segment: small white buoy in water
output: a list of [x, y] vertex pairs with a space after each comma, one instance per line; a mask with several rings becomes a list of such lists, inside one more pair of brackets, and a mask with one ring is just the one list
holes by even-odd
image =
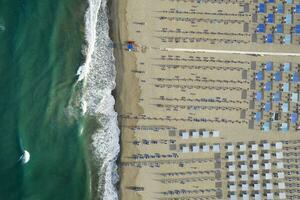
[[22, 161], [25, 165], [28, 161], [29, 163], [30, 157], [30, 155], [28, 151], [24, 150], [24, 152], [22, 157]]

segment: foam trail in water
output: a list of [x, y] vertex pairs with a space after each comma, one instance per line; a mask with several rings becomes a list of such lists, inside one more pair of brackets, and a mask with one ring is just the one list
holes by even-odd
[[[85, 52], [86, 60], [84, 64], [79, 68], [78, 73], [79, 77], [78, 81], [83, 81], [83, 85], [82, 92], [83, 96], [81, 100], [82, 111], [85, 115], [96, 116], [102, 128], [97, 130], [92, 136], [94, 155], [98, 163], [101, 163], [99, 174], [98, 174], [100, 178], [98, 191], [103, 200], [117, 200], [118, 196], [115, 185], [118, 180], [116, 161], [119, 151], [119, 130], [117, 124], [117, 114], [114, 110], [115, 101], [110, 92], [115, 88], [115, 78], [116, 74], [115, 70], [113, 52], [111, 41], [109, 37], [109, 29], [106, 8], [106, 0], [89, 0], [89, 7], [85, 15], [86, 37], [87, 46], [84, 50]], [[105, 179], [103, 184], [102, 178]]]

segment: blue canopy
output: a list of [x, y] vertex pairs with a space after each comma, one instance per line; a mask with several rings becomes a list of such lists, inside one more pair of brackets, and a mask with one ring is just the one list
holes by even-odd
[[275, 19], [274, 14], [268, 14], [267, 18], [267, 22], [270, 23], [274, 23], [275, 21]]
[[263, 127], [262, 126], [263, 131], [267, 132], [270, 131], [270, 122], [264, 122]]
[[128, 43], [127, 46], [128, 50], [133, 50], [134, 48], [134, 47], [132, 43]]
[[277, 24], [276, 28], [275, 29], [276, 32], [279, 33], [283, 33], [283, 24]]
[[300, 14], [300, 4], [298, 4], [295, 6], [295, 10], [294, 10], [296, 14]]
[[272, 89], [272, 82], [266, 82], [264, 87], [265, 91], [271, 91]]
[[300, 33], [300, 24], [297, 24], [295, 27], [295, 32], [298, 36]]
[[292, 79], [294, 83], [295, 82], [299, 82], [299, 73], [298, 72], [294, 72], [293, 75]]
[[257, 28], [257, 32], [261, 32], [259, 33], [265, 32], [265, 24], [258, 24]]
[[298, 93], [294, 92], [293, 92], [291, 96], [291, 100], [292, 102], [297, 103], [298, 101], [298, 95], [299, 97]]
[[292, 15], [291, 14], [287, 14], [285, 17], [285, 23], [288, 24], [292, 24]]
[[266, 11], [266, 5], [263, 3], [259, 3], [258, 10], [259, 13], [265, 13]]
[[289, 130], [288, 125], [287, 123], [282, 123], [280, 129], [281, 127], [281, 131], [286, 132]]
[[277, 6], [277, 13], [281, 13], [280, 14], [284, 13], [284, 7], [282, 3], [278, 3]]
[[272, 62], [268, 62], [265, 64], [265, 68], [267, 72], [269, 72], [273, 70], [273, 63]]
[[264, 76], [263, 71], [259, 71], [258, 73], [257, 71], [256, 78], [259, 82], [260, 81], [264, 80]]
[[296, 113], [292, 113], [290, 117], [292, 123], [296, 123], [298, 120], [298, 114]]
[[257, 93], [256, 91], [256, 99], [257, 101], [261, 101], [263, 99], [263, 95], [262, 92], [258, 91]]
[[293, 0], [286, 0], [287, 5], [288, 4], [292, 4], [293, 2]]
[[273, 35], [271, 34], [267, 34], [266, 38], [266, 42], [269, 43], [273, 43]]
[[281, 93], [277, 91], [273, 96], [273, 101], [275, 102], [279, 102], [281, 99]]
[[268, 3], [274, 3], [276, 1], [274, 0], [268, 0]]
[[289, 72], [291, 68], [291, 64], [289, 63], [284, 63], [283, 66], [284, 72]]
[[291, 44], [291, 39], [292, 41], [291, 34], [285, 34], [284, 39], [283, 40], [285, 44]]
[[283, 92], [289, 92], [289, 83], [284, 83], [283, 86]]
[[262, 118], [262, 112], [256, 112], [255, 117], [255, 119], [258, 123]]
[[282, 72], [278, 71], [274, 74], [274, 80], [277, 81], [281, 81], [282, 77], [281, 73]]
[[270, 112], [272, 106], [271, 102], [266, 102], [264, 106], [265, 112]]
[[288, 103], [283, 103], [281, 107], [282, 111], [282, 112], [287, 113], [289, 111], [289, 107]]

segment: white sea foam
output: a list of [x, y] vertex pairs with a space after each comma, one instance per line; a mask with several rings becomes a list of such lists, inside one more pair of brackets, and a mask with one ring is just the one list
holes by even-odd
[[85, 16], [86, 38], [86, 48], [83, 50], [86, 57], [85, 63], [78, 69], [79, 81], [83, 82], [81, 105], [82, 106], [81, 110], [86, 115], [98, 117], [96, 118], [102, 126], [100, 130], [99, 128], [92, 136], [92, 144], [95, 157], [100, 166], [99, 177], [100, 177], [98, 190], [102, 200], [117, 200], [118, 196], [115, 185], [118, 179], [116, 160], [119, 152], [119, 130], [117, 124], [117, 114], [114, 110], [115, 101], [111, 93], [115, 86], [115, 75], [116, 75], [114, 63], [113, 51], [110, 38], [109, 37], [109, 29], [106, 8], [106, 0], [89, 0], [89, 6]]

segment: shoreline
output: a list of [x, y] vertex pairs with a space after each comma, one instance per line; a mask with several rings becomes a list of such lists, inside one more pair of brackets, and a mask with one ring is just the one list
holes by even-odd
[[[120, 150], [117, 162], [119, 178], [118, 184], [116, 185], [119, 195], [119, 199], [130, 199], [130, 197], [124, 195], [124, 191], [121, 185], [128, 185], [128, 183], [123, 183], [124, 172], [121, 166], [123, 151], [124, 151], [123, 146], [124, 141], [131, 140], [126, 137], [131, 137], [128, 132], [122, 129], [122, 118], [119, 116], [126, 112], [126, 106], [124, 106], [124, 102], [128, 102], [129, 99], [137, 103], [140, 95], [140, 89], [138, 86], [138, 80], [136, 76], [129, 70], [125, 70], [124, 66], [126, 65], [126, 67], [132, 66], [133, 69], [136, 69], [136, 56], [124, 53], [123, 44], [124, 41], [128, 40], [127, 21], [127, 13], [126, 8], [128, 1], [126, 0], [120, 2], [119, 0], [112, 0], [108, 2], [109, 20], [109, 35], [114, 45], [114, 50], [113, 52], [115, 60], [116, 76], [116, 86], [112, 93], [115, 99], [115, 110], [118, 114], [118, 124], [120, 131]], [[136, 85], [137, 94], [132, 96], [127, 94], [131, 93], [126, 90], [131, 87], [126, 87], [126, 85]], [[131, 184], [136, 181], [138, 174], [138, 170], [136, 170], [131, 173]], [[135, 110], [140, 113], [142, 113], [142, 111], [138, 105], [134, 104], [131, 110]], [[138, 148], [131, 148], [129, 149], [125, 149], [134, 152], [138, 152]], [[134, 125], [137, 123], [137, 119], [133, 124]], [[124, 29], [121, 34], [120, 29]]]

